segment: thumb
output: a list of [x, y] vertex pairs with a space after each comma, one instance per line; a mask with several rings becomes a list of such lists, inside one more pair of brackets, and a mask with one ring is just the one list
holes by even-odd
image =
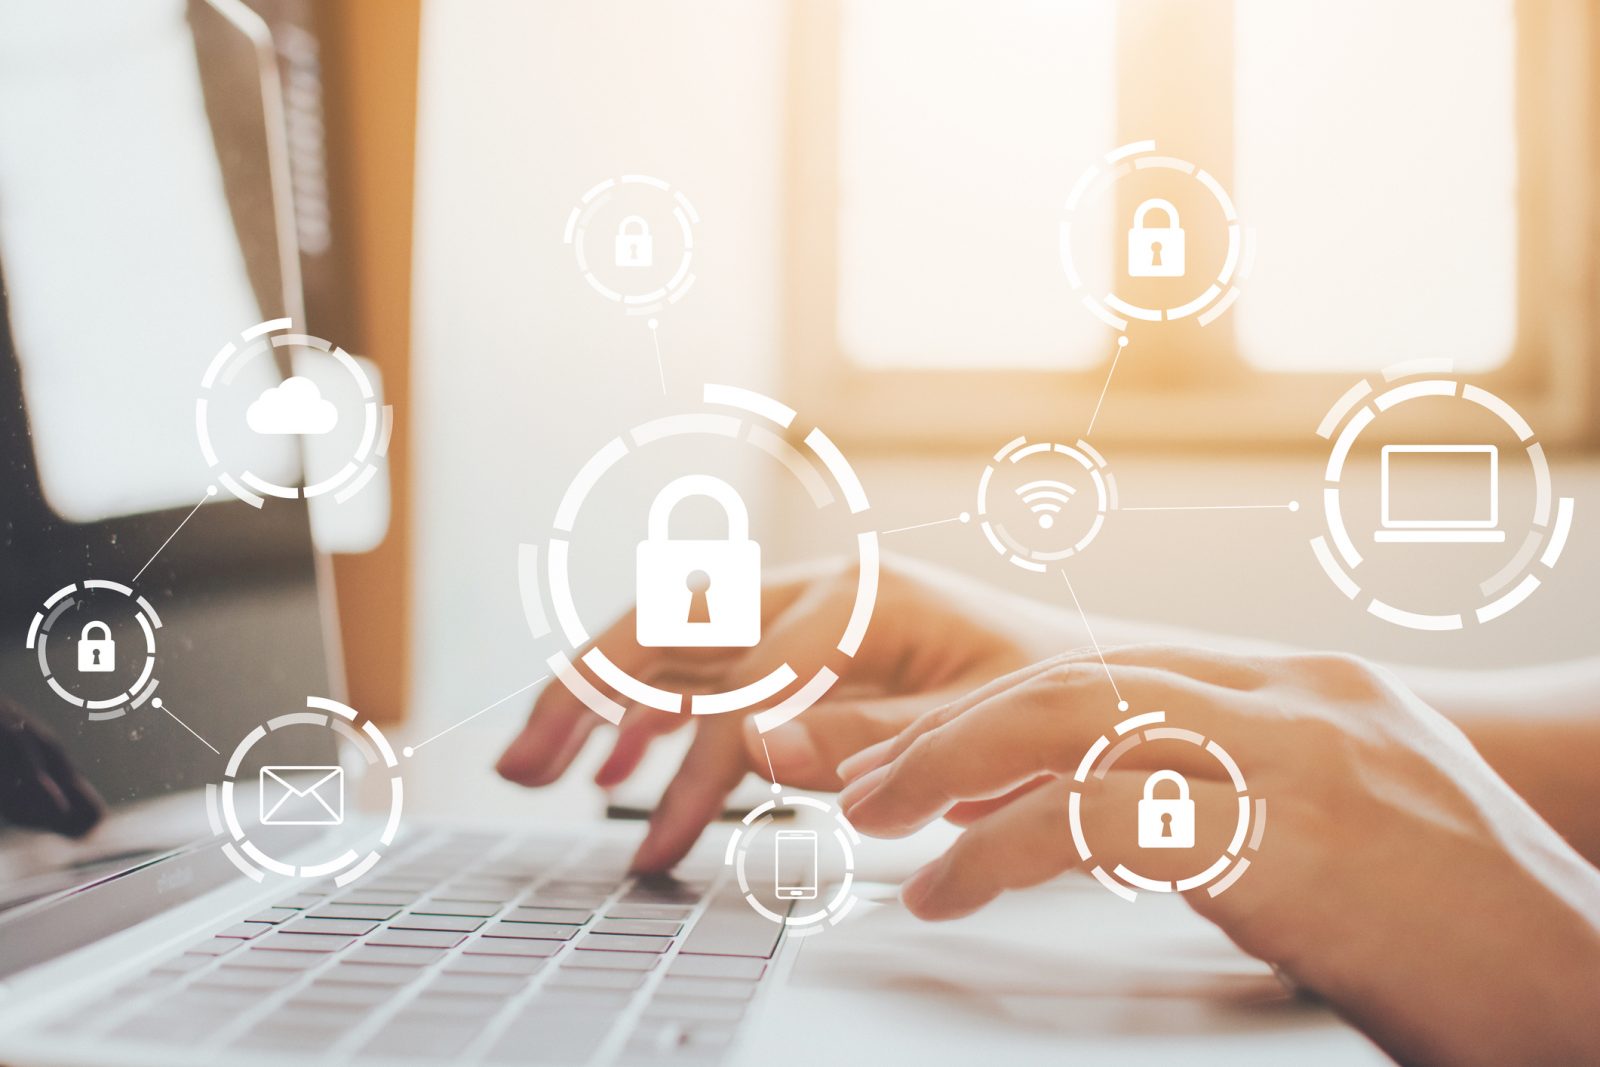
[[837, 790], [843, 784], [835, 769], [842, 761], [866, 748], [895, 736], [929, 708], [938, 706], [954, 695], [943, 691], [881, 699], [839, 699], [822, 701], [790, 721], [763, 734], [757, 729], [754, 717], [745, 720], [743, 734], [749, 765], [768, 778], [802, 789]]

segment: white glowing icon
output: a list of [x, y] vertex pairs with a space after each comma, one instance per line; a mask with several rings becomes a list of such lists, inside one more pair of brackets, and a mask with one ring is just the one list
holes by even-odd
[[1041, 528], [1048, 529], [1053, 526], [1055, 516], [1060, 513], [1076, 491], [1070, 484], [1052, 480], [1037, 480], [1019, 486], [1016, 492], [1024, 504], [1036, 517]]

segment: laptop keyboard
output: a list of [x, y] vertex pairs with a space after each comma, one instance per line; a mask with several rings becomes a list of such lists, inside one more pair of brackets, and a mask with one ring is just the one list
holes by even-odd
[[267, 908], [174, 955], [89, 1008], [76, 1008], [60, 1029], [82, 1038], [86, 1029], [110, 1040], [310, 1054], [357, 1062], [370, 1058], [496, 1063], [696, 1064], [720, 1062], [769, 968], [783, 928], [752, 911], [734, 884], [719, 885], [720, 855], [692, 856], [671, 878], [635, 879], [625, 874], [629, 853], [618, 847], [440, 830], [415, 842], [353, 887], [302, 886]]

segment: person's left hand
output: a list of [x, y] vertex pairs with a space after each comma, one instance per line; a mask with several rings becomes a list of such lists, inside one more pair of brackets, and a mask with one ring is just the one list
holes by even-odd
[[73, 837], [82, 837], [99, 822], [105, 806], [91, 785], [74, 769], [55, 737], [12, 704], [0, 698], [0, 819], [18, 826], [41, 829]]

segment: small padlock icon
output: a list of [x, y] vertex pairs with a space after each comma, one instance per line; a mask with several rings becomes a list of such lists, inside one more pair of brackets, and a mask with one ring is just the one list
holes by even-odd
[[[707, 475], [687, 475], [668, 484], [653, 500], [647, 519], [647, 539], [638, 544], [636, 554], [636, 639], [644, 647], [751, 647], [760, 641], [761, 564], [759, 544], [750, 540], [748, 512], [738, 492], [727, 483]], [[727, 537], [723, 540], [674, 540], [669, 537], [670, 513], [682, 500], [694, 496], [706, 496], [718, 502], [727, 517]]]
[[[1164, 199], [1152, 198], [1142, 202], [1135, 211], [1132, 228], [1128, 231], [1127, 262], [1129, 275], [1133, 277], [1182, 277], [1185, 272], [1185, 234], [1180, 225], [1178, 211], [1172, 203]], [[1162, 227], [1146, 226], [1147, 215], [1154, 210], [1163, 211], [1167, 216], [1167, 225]]]
[[[1160, 770], [1150, 775], [1145, 782], [1143, 796], [1138, 805], [1138, 843], [1141, 848], [1194, 848], [1195, 810], [1186, 779], [1179, 773], [1169, 770]], [[1179, 795], [1174, 799], [1158, 799], [1154, 797], [1155, 786], [1164, 781], [1176, 783]]]
[[642, 216], [630, 215], [621, 220], [615, 242], [615, 262], [618, 267], [640, 268], [652, 266], [653, 260], [653, 239], [647, 222]]
[[[78, 670], [82, 672], [109, 672], [115, 669], [115, 645], [108, 625], [99, 621], [91, 621], [84, 626], [77, 644]], [[95, 630], [101, 635], [96, 638], [90, 637]]]

